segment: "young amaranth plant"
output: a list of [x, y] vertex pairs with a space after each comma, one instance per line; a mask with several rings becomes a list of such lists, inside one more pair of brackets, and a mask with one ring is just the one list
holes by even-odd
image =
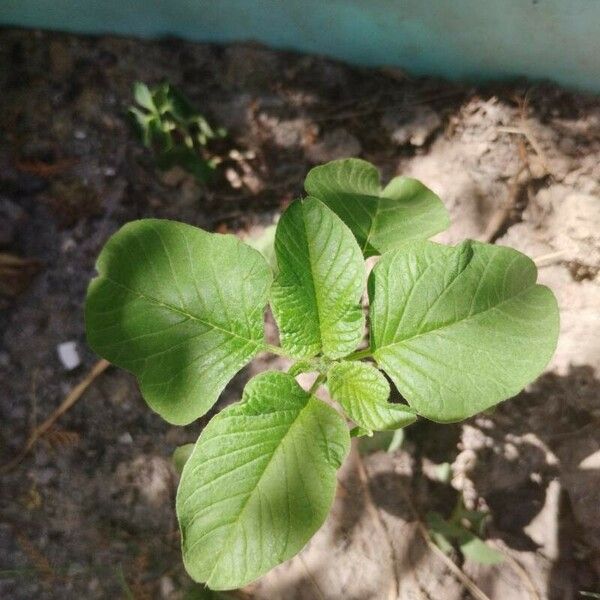
[[200, 183], [206, 183], [212, 178], [219, 159], [209, 151], [210, 143], [226, 136], [226, 131], [222, 128], [213, 128], [203, 115], [199, 113], [183, 93], [169, 83], [164, 83], [151, 89], [143, 82], [135, 82], [133, 92], [136, 105], [130, 106], [128, 113], [132, 124], [143, 145], [154, 151], [157, 166], [162, 170], [167, 170], [177, 166], [192, 174]]
[[[288, 372], [267, 371], [253, 378], [244, 389], [241, 401], [221, 410], [203, 430], [183, 468], [176, 501], [185, 567], [193, 579], [218, 590], [241, 587], [299, 552], [325, 520], [335, 495], [336, 473], [348, 453], [351, 436], [404, 427], [420, 417], [443, 423], [461, 421], [514, 395], [541, 373], [554, 351], [558, 333], [558, 309], [551, 290], [536, 283], [537, 270], [531, 259], [511, 248], [468, 241], [450, 247], [425, 240], [448, 227], [448, 214], [438, 197], [416, 180], [398, 176], [382, 189], [377, 169], [362, 159], [338, 160], [312, 169], [305, 180], [306, 198], [291, 203], [278, 222], [275, 238], [276, 274], [260, 253], [233, 236], [210, 233], [182, 223], [150, 219], [128, 223], [110, 238], [97, 260], [98, 275], [89, 286], [86, 308], [87, 337], [93, 349], [111, 362], [136, 374], [146, 403], [170, 423], [185, 426], [210, 410], [231, 378], [261, 351], [286, 356], [296, 361]], [[367, 348], [359, 349], [365, 333], [365, 318], [361, 301], [366, 281], [365, 257], [381, 255], [368, 280], [370, 340]], [[279, 328], [281, 347], [264, 341], [264, 312], [269, 303]], [[313, 371], [319, 375], [308, 392], [295, 381], [296, 374]], [[408, 404], [389, 403], [390, 388], [386, 373]], [[326, 383], [336, 408], [316, 397], [317, 387]]]

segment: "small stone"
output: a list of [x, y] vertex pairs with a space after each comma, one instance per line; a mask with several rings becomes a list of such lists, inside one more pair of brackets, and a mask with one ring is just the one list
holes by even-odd
[[321, 140], [312, 145], [308, 146], [306, 153], [309, 160], [315, 163], [324, 163], [335, 159], [358, 156], [362, 150], [361, 145], [357, 138], [341, 127], [325, 134]]
[[438, 114], [430, 108], [426, 106], [413, 107], [402, 110], [389, 111], [384, 114], [381, 123], [384, 129], [389, 133], [391, 141], [397, 145], [401, 146], [409, 143], [414, 146], [422, 146], [437, 129], [441, 126], [442, 122]]
[[133, 443], [133, 439], [130, 433], [126, 432], [119, 436], [118, 441], [120, 443], [129, 445]]
[[503, 452], [504, 457], [510, 462], [516, 461], [519, 457], [519, 451], [515, 444], [509, 442], [504, 445]]
[[188, 173], [180, 166], [176, 166], [164, 171], [160, 172], [160, 178], [162, 182], [166, 185], [170, 187], [177, 187], [188, 177]]
[[43, 486], [48, 485], [57, 474], [56, 469], [52, 467], [48, 467], [36, 470], [34, 473], [33, 478], [36, 484]]
[[167, 576], [163, 576], [160, 580], [160, 587], [161, 597], [167, 600], [173, 595], [176, 590], [175, 584], [171, 578]]
[[61, 246], [61, 250], [64, 254], [73, 250], [77, 247], [77, 243], [76, 242], [72, 237], [68, 237], [62, 242]]
[[277, 145], [283, 148], [291, 148], [301, 146], [316, 133], [314, 125], [309, 120], [301, 118], [284, 120], [278, 122], [273, 131], [274, 140]]
[[309, 146], [314, 143], [319, 131], [318, 126], [308, 118], [282, 119], [264, 112], [258, 115], [258, 120], [261, 126], [265, 128], [273, 138], [275, 145], [286, 149]]
[[74, 341], [62, 342], [57, 346], [57, 350], [59, 358], [64, 368], [69, 371], [78, 367], [81, 363], [81, 361], [77, 347], [77, 343]]

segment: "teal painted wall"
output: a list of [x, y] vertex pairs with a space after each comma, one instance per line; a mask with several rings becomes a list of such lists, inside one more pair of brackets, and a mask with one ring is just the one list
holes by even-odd
[[324, 54], [362, 65], [395, 65], [417, 74], [435, 74], [457, 79], [485, 80], [521, 76], [537, 79], [551, 79], [565, 85], [600, 92], [600, 0], [0, 0], [0, 24], [94, 33], [112, 33], [142, 36], [176, 35], [193, 40], [224, 42], [235, 40], [257, 40], [276, 47]]

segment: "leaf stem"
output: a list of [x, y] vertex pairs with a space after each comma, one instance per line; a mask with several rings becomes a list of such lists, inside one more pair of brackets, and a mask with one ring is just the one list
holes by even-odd
[[279, 356], [288, 357], [289, 359], [289, 355], [280, 347], [270, 344], [265, 344], [264, 349], [266, 351], [275, 354]]
[[356, 351], [345, 357], [345, 360], [360, 360], [364, 358], [367, 358], [372, 356], [372, 352], [370, 348], [364, 348], [366, 349]]

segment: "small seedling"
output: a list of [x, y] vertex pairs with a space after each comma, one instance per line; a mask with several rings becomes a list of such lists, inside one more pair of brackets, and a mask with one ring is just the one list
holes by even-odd
[[[438, 197], [416, 180], [398, 176], [382, 189], [377, 168], [363, 160], [339, 160], [310, 170], [304, 185], [309, 197], [292, 202], [279, 221], [275, 232], [276, 276], [262, 255], [232, 235], [213, 234], [178, 222], [147, 219], [127, 224], [109, 239], [97, 262], [98, 275], [89, 286], [86, 308], [88, 341], [99, 354], [136, 375], [147, 404], [170, 423], [184, 426], [209, 411], [231, 378], [259, 352], [270, 352], [296, 360], [289, 372], [267, 371], [253, 378], [244, 389], [241, 401], [222, 410], [206, 426], [186, 461], [184, 450], [177, 459], [183, 468], [176, 501], [185, 567], [193, 579], [219, 591], [243, 586], [300, 551], [325, 520], [335, 495], [337, 470], [348, 454], [351, 435], [399, 429], [422, 417], [444, 423], [463, 420], [514, 395], [541, 373], [554, 351], [558, 333], [558, 308], [551, 290], [536, 284], [536, 267], [530, 259], [513, 249], [470, 241], [447, 247], [426, 240], [449, 226], [448, 214]], [[361, 302], [366, 282], [365, 257], [382, 255], [368, 278], [370, 342], [362, 348], [366, 319]], [[264, 313], [268, 302], [278, 324], [281, 346], [268, 345], [264, 337]], [[296, 374], [314, 370], [317, 379], [308, 391], [297, 384]], [[390, 386], [385, 372], [409, 404], [389, 402]], [[336, 408], [314, 395], [325, 382]]]
[[226, 134], [225, 129], [213, 129], [204, 116], [199, 113], [179, 90], [166, 82], [150, 90], [144, 83], [138, 82], [134, 86], [134, 98], [137, 105], [129, 108], [129, 115], [142, 143], [148, 148], [154, 151], [158, 168], [165, 170], [178, 166], [195, 176], [199, 181], [204, 182], [211, 178], [218, 161], [216, 157], [210, 154], [207, 147], [212, 140], [223, 138]]
[[485, 512], [474, 510], [467, 510], [460, 497], [450, 519], [444, 519], [442, 515], [437, 512], [432, 512], [427, 515], [427, 523], [431, 536], [438, 547], [447, 554], [451, 552], [456, 544], [464, 557], [482, 564], [496, 564], [503, 561], [503, 554], [482, 540], [485, 533], [485, 523], [487, 516]]
[[[375, 431], [370, 435], [362, 435], [359, 440], [358, 449], [361, 455], [368, 455], [380, 451], [391, 453], [395, 452], [401, 448], [404, 441], [404, 429], [395, 429], [397, 430]], [[351, 430], [351, 437], [354, 431]], [[358, 433], [356, 430], [354, 433]]]

